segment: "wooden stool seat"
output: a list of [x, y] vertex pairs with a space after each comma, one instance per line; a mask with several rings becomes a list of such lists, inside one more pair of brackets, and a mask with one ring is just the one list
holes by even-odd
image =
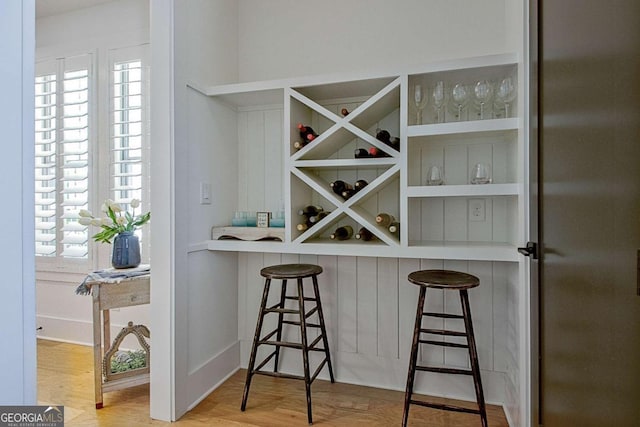
[[320, 266], [311, 264], [284, 264], [280, 265], [275, 265], [263, 268], [260, 272], [261, 276], [270, 279], [300, 279], [318, 275], [322, 273], [322, 269]]
[[[402, 425], [407, 426], [409, 410], [411, 404], [445, 410], [472, 413], [480, 415], [483, 427], [487, 427], [486, 408], [482, 386], [476, 345], [475, 340], [468, 297], [468, 289], [479, 286], [479, 279], [471, 274], [447, 270], [423, 270], [413, 272], [408, 275], [409, 282], [420, 286], [408, 372]], [[478, 405], [477, 409], [418, 400], [412, 398], [416, 371], [453, 374], [469, 375], [473, 377], [476, 399]], [[468, 349], [471, 369], [466, 369], [445, 367], [423, 366], [417, 364], [417, 357], [420, 344]], [[433, 288], [443, 290], [455, 290], [459, 291], [462, 310], [462, 315], [457, 314], [424, 312], [424, 306], [427, 288]], [[425, 316], [450, 320], [457, 319], [463, 320], [465, 331], [422, 328], [422, 320]], [[428, 339], [423, 338], [423, 335], [435, 334], [442, 337], [466, 337], [466, 344]]]
[[[326, 330], [318, 286], [317, 276], [323, 271], [320, 266], [309, 264], [283, 264], [262, 268], [259, 274], [266, 278], [254, 337], [247, 372], [242, 402], [240, 410], [245, 411], [252, 378], [254, 374], [258, 374], [284, 378], [304, 380], [307, 404], [308, 423], [312, 425], [312, 416], [310, 386], [324, 366], [328, 367], [331, 382], [335, 382], [333, 372]], [[303, 362], [303, 375], [297, 375], [278, 372], [280, 352], [281, 347], [301, 350]], [[283, 324], [300, 326], [300, 342], [291, 342], [283, 341], [282, 336]], [[275, 305], [267, 306], [267, 302], [272, 279], [281, 280], [280, 299]], [[278, 314], [278, 320], [276, 329], [262, 336], [262, 328], [265, 316], [270, 313]], [[324, 353], [324, 358], [318, 365], [314, 372], [310, 373], [309, 351]], [[258, 347], [262, 345], [274, 346], [274, 351], [267, 355], [256, 367], [256, 358]], [[295, 279], [297, 283], [297, 296], [287, 296], [287, 279]], [[303, 283], [303, 279], [311, 277], [313, 286], [313, 296], [305, 297]], [[307, 339], [307, 328], [314, 328], [320, 331], [318, 335], [310, 344]], [[294, 309], [285, 307], [286, 301], [297, 301], [298, 307]], [[268, 371], [263, 369], [272, 358], [274, 360], [273, 371]], [[309, 322], [309, 317], [317, 316], [317, 323]], [[315, 306], [307, 310], [305, 305], [315, 303]], [[292, 316], [292, 319], [285, 319], [285, 316]]]
[[408, 275], [408, 279], [410, 282], [420, 286], [424, 286], [432, 288], [445, 289], [468, 289], [476, 287], [479, 285], [479, 279], [475, 276], [461, 272], [446, 270], [422, 270], [413, 272]]

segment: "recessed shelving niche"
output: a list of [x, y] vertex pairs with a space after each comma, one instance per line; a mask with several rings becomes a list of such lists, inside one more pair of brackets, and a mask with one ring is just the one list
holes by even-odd
[[[336, 254], [363, 256], [518, 261], [516, 249], [523, 225], [522, 144], [523, 137], [517, 108], [518, 93], [505, 100], [495, 98], [480, 111], [478, 103], [470, 99], [463, 114], [447, 100], [440, 115], [432, 99], [434, 84], [442, 81], [448, 98], [454, 83], [464, 83], [470, 91], [478, 81], [490, 81], [495, 91], [502, 80], [508, 77], [517, 82], [518, 66], [515, 55], [499, 55], [432, 64], [387, 76], [308, 77], [299, 79], [218, 86], [202, 91], [240, 111], [282, 108], [282, 183], [286, 225], [284, 242], [208, 241], [207, 246], [212, 250], [251, 251], [289, 253]], [[356, 233], [363, 226], [375, 235], [371, 241], [356, 240], [336, 241], [329, 238], [334, 229], [343, 225], [350, 225]], [[295, 227], [302, 219], [298, 212], [307, 205], [322, 206], [329, 214], [306, 229], [299, 230]], [[361, 179], [368, 183], [363, 189], [346, 199], [333, 192], [330, 185], [336, 179], [352, 184]], [[471, 185], [471, 171], [475, 163], [489, 165], [492, 183]], [[392, 233], [377, 224], [374, 217], [382, 211], [394, 216], [400, 224], [400, 233]], [[439, 166], [444, 173], [443, 185], [426, 186], [426, 173], [430, 166]], [[418, 116], [414, 100], [415, 84], [420, 84], [430, 100]], [[297, 123], [312, 127], [317, 136], [300, 148], [296, 143], [301, 141]], [[384, 157], [355, 158], [355, 149], [376, 150], [386, 153]], [[375, 137], [381, 129], [400, 141], [393, 147]]]

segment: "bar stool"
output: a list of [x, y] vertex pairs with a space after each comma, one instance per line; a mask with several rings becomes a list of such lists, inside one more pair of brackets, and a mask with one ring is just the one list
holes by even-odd
[[[309, 264], [285, 264], [266, 267], [260, 271], [261, 276], [265, 277], [265, 282], [247, 373], [242, 402], [241, 410], [245, 411], [249, 391], [253, 374], [304, 380], [305, 385], [307, 405], [308, 423], [312, 425], [312, 415], [310, 386], [325, 365], [328, 367], [331, 383], [335, 383], [321, 302], [318, 287], [317, 276], [323, 271], [320, 266]], [[303, 376], [278, 372], [278, 366], [281, 347], [295, 348], [301, 350], [303, 361]], [[282, 341], [282, 324], [296, 325], [300, 327], [301, 343]], [[280, 301], [271, 307], [266, 307], [272, 278], [281, 280]], [[268, 313], [278, 313], [277, 328], [261, 338], [264, 318]], [[310, 375], [309, 358], [309, 351], [324, 352], [325, 356], [312, 375]], [[255, 366], [257, 350], [260, 345], [270, 345], [275, 347], [274, 351], [267, 356], [257, 367]], [[314, 297], [304, 297], [303, 278], [312, 277]], [[297, 296], [287, 296], [287, 283], [287, 279], [297, 279]], [[307, 338], [307, 328], [315, 328], [320, 330], [318, 337], [309, 344]], [[294, 300], [298, 302], [298, 309], [285, 309], [285, 300]], [[273, 372], [260, 370], [274, 357], [274, 365]], [[317, 313], [318, 323], [308, 323], [306, 319]], [[315, 306], [307, 312], [305, 308], [305, 302], [315, 302]], [[284, 319], [285, 315], [296, 315], [297, 319], [293, 320]], [[322, 340], [322, 347], [317, 346]]]
[[[407, 381], [402, 425], [407, 426], [410, 405], [412, 404], [444, 410], [480, 414], [483, 427], [487, 427], [487, 420], [484, 396], [482, 386], [467, 290], [479, 286], [479, 279], [472, 275], [460, 272], [444, 270], [422, 270], [413, 272], [408, 275], [408, 280], [412, 283], [420, 286], [420, 290], [417, 308]], [[430, 372], [449, 374], [471, 375], [473, 378], [478, 409], [467, 408], [459, 406], [434, 403], [412, 399], [414, 381], [416, 370]], [[461, 348], [468, 348], [470, 361], [471, 369], [422, 366], [417, 365], [418, 348], [420, 344], [425, 344]], [[442, 313], [424, 312], [425, 297], [427, 288], [459, 291], [462, 309], [462, 315]], [[422, 317], [433, 317], [445, 319], [460, 319], [464, 320], [465, 332], [448, 330], [422, 328]], [[421, 334], [432, 334], [444, 336], [466, 337], [467, 344], [422, 339]]]

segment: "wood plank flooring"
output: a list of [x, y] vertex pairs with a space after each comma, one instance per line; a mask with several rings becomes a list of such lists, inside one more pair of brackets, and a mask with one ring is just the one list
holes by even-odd
[[[65, 406], [65, 426], [121, 426], [172, 425], [149, 418], [149, 384], [128, 389], [106, 393], [104, 399], [104, 409], [95, 410], [93, 380], [92, 347], [42, 340], [38, 340], [38, 404], [56, 404]], [[255, 376], [251, 388], [246, 411], [241, 413], [240, 406], [246, 371], [242, 369], [174, 424], [181, 426], [258, 426], [262, 427], [307, 426], [304, 384], [300, 381]], [[314, 425], [325, 426], [397, 426], [401, 424], [404, 393], [367, 387], [316, 380], [312, 386], [312, 396]], [[480, 426], [478, 415], [448, 412], [414, 406], [410, 407], [410, 426], [447, 427]], [[489, 405], [488, 410], [489, 425], [493, 427], [508, 427], [507, 422], [501, 407]], [[440, 399], [449, 403], [461, 403], [456, 401]]]

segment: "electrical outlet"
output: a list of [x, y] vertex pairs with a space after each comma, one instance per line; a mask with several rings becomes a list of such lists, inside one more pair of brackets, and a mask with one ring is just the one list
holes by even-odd
[[209, 183], [205, 182], [200, 182], [200, 204], [203, 205], [207, 204], [211, 204], [211, 188]]
[[470, 199], [468, 202], [468, 207], [469, 211], [468, 216], [469, 216], [469, 221], [481, 222], [486, 220], [486, 203], [485, 199]]

